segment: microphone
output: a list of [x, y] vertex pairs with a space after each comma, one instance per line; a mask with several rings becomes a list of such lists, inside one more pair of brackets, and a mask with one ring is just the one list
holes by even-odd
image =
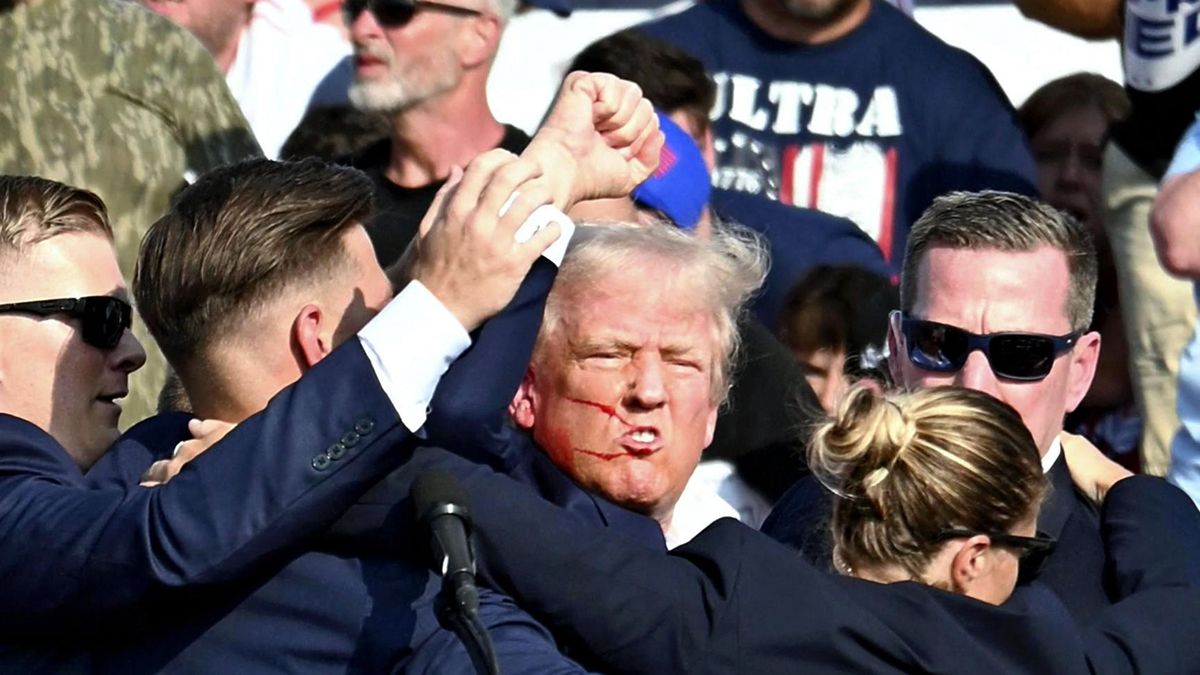
[[432, 533], [431, 546], [438, 569], [443, 577], [443, 590], [455, 611], [474, 614], [479, 609], [478, 591], [475, 585], [475, 565], [473, 552], [469, 540], [470, 520], [465, 493], [454, 477], [444, 470], [432, 470], [419, 477], [412, 489], [413, 505], [418, 521]]
[[434, 559], [443, 577], [441, 618], [458, 636], [466, 648], [477, 671], [482, 674], [498, 674], [499, 670], [491, 639], [479, 616], [479, 593], [475, 583], [475, 561], [470, 539], [471, 524], [465, 492], [454, 476], [446, 470], [434, 469], [424, 473], [414, 481], [411, 493], [415, 517], [421, 525], [428, 528], [432, 536], [430, 541]]

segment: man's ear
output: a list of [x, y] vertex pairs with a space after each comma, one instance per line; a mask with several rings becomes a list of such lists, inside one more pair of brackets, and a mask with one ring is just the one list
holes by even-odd
[[509, 407], [510, 417], [519, 428], [528, 430], [533, 427], [536, 416], [535, 372], [531, 366], [527, 371]]
[[714, 134], [711, 124], [708, 124], [704, 133], [703, 138], [700, 144], [701, 153], [710, 174], [715, 170], [716, 161], [715, 156]]
[[318, 305], [310, 303], [302, 307], [293, 321], [291, 329], [291, 337], [293, 353], [301, 372], [306, 372], [333, 350], [333, 332], [327, 324], [329, 319]]
[[504, 26], [501, 20], [493, 14], [484, 14], [472, 18], [464, 27], [465, 29], [462, 35], [460, 58], [464, 68], [475, 68], [490, 62], [497, 52], [499, 43]]
[[953, 590], [958, 593], [974, 597], [971, 591], [976, 590], [981, 580], [986, 576], [993, 561], [991, 542], [989, 537], [985, 535], [975, 535], [965, 540], [951, 561], [950, 579]]
[[1089, 390], [1096, 371], [1101, 344], [1101, 337], [1099, 333], [1092, 331], [1082, 335], [1067, 357], [1069, 361], [1067, 400], [1066, 412], [1071, 412], [1075, 410]]

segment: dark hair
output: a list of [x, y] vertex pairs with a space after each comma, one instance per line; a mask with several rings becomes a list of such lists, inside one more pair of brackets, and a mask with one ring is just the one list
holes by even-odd
[[284, 143], [280, 151], [281, 159], [296, 160], [312, 157], [329, 161], [341, 160], [352, 156], [390, 135], [390, 127], [387, 117], [381, 113], [364, 111], [348, 106], [330, 106], [310, 109]]
[[351, 226], [364, 223], [371, 213], [372, 184], [361, 171], [314, 160], [287, 162], [256, 159], [217, 169], [205, 175], [178, 195], [168, 213], [151, 226], [141, 245], [133, 288], [143, 320], [174, 367], [180, 368], [218, 337], [232, 330], [262, 304], [297, 282], [327, 277], [345, 265], [346, 253], [338, 238]]
[[1099, 74], [1082, 72], [1056, 79], [1042, 86], [1029, 96], [1017, 111], [1018, 118], [1028, 137], [1032, 139], [1046, 126], [1068, 110], [1090, 106], [1096, 108], [1110, 124], [1126, 117], [1130, 111], [1130, 103], [1121, 85]]
[[0, 254], [7, 252], [19, 252], [31, 245], [60, 234], [71, 232], [92, 232], [111, 240], [113, 235], [106, 208], [102, 200], [94, 193], [40, 177], [0, 175]]
[[668, 114], [680, 111], [692, 118], [699, 134], [703, 134], [709, 127], [709, 114], [714, 105], [716, 94], [715, 84], [707, 74], [702, 62], [679, 48], [634, 29], [627, 29], [593, 42], [577, 55], [568, 68], [568, 72], [579, 70], [590, 72], [608, 73], [637, 84], [642, 90], [644, 96], [658, 109]]
[[1086, 330], [1091, 322], [1098, 275], [1098, 264], [1095, 246], [1088, 229], [1070, 216], [1030, 197], [1006, 192], [984, 191], [980, 192], [954, 192], [937, 198], [912, 227], [907, 240], [907, 250], [902, 264], [901, 283], [901, 308], [906, 312], [913, 312], [917, 299], [917, 275], [925, 253], [930, 247], [941, 246], [972, 250], [996, 250], [1010, 252], [1030, 252], [1042, 246], [1050, 246], [1062, 252], [1067, 260], [1070, 278], [1068, 297], [1064, 311], [1073, 331]]
[[781, 341], [795, 352], [810, 353], [823, 349], [841, 350], [846, 354], [846, 372], [856, 374], [879, 367], [877, 363], [864, 363], [861, 358], [870, 346], [881, 350], [886, 343], [888, 313], [899, 305], [898, 291], [889, 280], [862, 268], [853, 266], [820, 265], [812, 269], [790, 291], [779, 319], [777, 333]]
[[942, 546], [937, 534], [946, 529], [960, 528], [983, 532], [1009, 532], [1026, 517], [1034, 516], [1047, 489], [1036, 445], [1019, 415], [1010, 406], [986, 394], [958, 387], [937, 387], [910, 392], [881, 395], [868, 388], [854, 388], [841, 403], [835, 416], [817, 429], [808, 448], [809, 465], [817, 479], [835, 495], [831, 526], [835, 562], [846, 568], [899, 565], [916, 580], [923, 580], [925, 569]]

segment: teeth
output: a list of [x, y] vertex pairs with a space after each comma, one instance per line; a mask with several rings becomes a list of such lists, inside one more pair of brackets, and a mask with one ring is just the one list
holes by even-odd
[[654, 432], [646, 430], [636, 431], [632, 434], [632, 439], [637, 442], [652, 442], [655, 438]]

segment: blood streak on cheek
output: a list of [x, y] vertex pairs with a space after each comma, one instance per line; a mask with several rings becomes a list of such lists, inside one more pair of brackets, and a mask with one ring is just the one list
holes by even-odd
[[612, 461], [625, 455], [627, 453], [614, 453], [610, 454], [586, 450], [581, 448], [573, 448], [574, 452], [582, 454], [596, 458], [606, 462]]
[[556, 429], [549, 432], [544, 448], [550, 452], [555, 463], [561, 466], [573, 465], [572, 453], [578, 453], [593, 457], [607, 462], [619, 458], [623, 453], [615, 453], [611, 454], [593, 451], [573, 446], [566, 429]]
[[633, 427], [631, 423], [625, 420], [619, 415], [614, 407], [604, 404], [592, 401], [582, 399], [568, 398], [569, 401], [594, 408], [604, 413], [609, 417], [617, 420], [628, 427]]

